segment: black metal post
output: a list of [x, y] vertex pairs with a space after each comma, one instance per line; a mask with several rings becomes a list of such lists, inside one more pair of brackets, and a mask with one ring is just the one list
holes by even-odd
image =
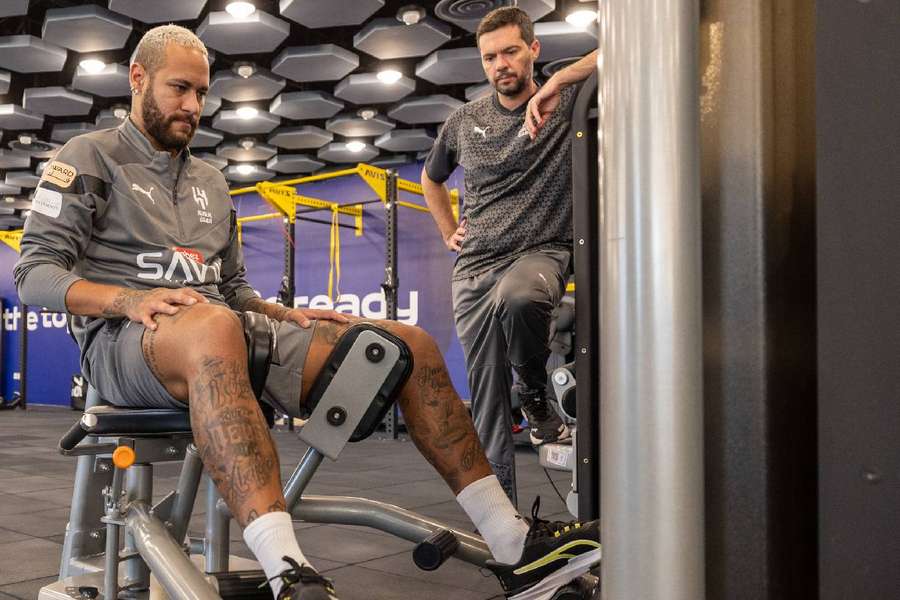
[[592, 123], [589, 114], [596, 101], [597, 77], [595, 72], [584, 84], [575, 102], [571, 127], [572, 145], [574, 268], [576, 287], [576, 326], [575, 343], [577, 384], [576, 397], [578, 427], [576, 440], [578, 500], [578, 516], [581, 521], [599, 518], [600, 508], [600, 463], [599, 459], [600, 437], [600, 381], [596, 366], [599, 362], [600, 349], [599, 336], [599, 271], [600, 259], [598, 238], [599, 226], [597, 131], [596, 121]]
[[27, 404], [27, 363], [28, 331], [28, 306], [22, 302], [21, 309], [21, 316], [19, 334], [19, 375], [20, 373], [18, 407], [26, 410]]
[[[296, 295], [295, 290], [295, 235], [296, 223], [288, 217], [286, 215], [283, 219], [285, 229], [284, 260], [284, 296], [282, 299], [283, 304], [291, 308], [296, 308], [295, 299]], [[289, 431], [294, 431], [294, 425], [293, 416], [286, 415]]]
[[[399, 280], [397, 273], [397, 210], [398, 190], [397, 181], [398, 177], [396, 171], [388, 169], [386, 173], [385, 232], [385, 278], [381, 286], [384, 293], [386, 306], [386, 319], [397, 320], [397, 295]], [[397, 440], [399, 433], [399, 409], [395, 403], [385, 418], [385, 432]]]

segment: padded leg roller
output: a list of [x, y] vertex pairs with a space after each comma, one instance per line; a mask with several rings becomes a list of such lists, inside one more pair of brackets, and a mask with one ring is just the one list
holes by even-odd
[[449, 557], [453, 555], [459, 546], [459, 542], [455, 535], [449, 530], [440, 530], [427, 538], [417, 545], [413, 552], [413, 560], [417, 567], [426, 571], [433, 571], [440, 567]]

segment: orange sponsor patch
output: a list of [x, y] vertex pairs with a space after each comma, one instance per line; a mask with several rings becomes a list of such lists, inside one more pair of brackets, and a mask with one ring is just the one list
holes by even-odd
[[41, 179], [49, 182], [63, 188], [68, 188], [72, 183], [77, 175], [77, 170], [72, 166], [60, 161], [52, 161], [44, 169]]

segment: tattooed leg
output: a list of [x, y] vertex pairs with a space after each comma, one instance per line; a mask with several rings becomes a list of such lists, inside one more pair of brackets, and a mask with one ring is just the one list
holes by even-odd
[[[434, 340], [421, 329], [390, 321], [377, 321], [372, 323], [400, 337], [410, 348], [413, 355], [414, 367], [412, 374], [402, 389], [398, 399], [411, 438], [419, 450], [445, 480], [455, 494], [471, 483], [492, 473], [474, 429], [473, 422], [452, 385], [442, 356]], [[303, 398], [305, 398], [331, 350], [348, 326], [330, 321], [320, 321], [316, 329], [303, 373]]]
[[144, 354], [150, 368], [174, 397], [189, 404], [194, 439], [203, 463], [239, 524], [243, 527], [264, 513], [286, 509], [281, 487], [279, 461], [272, 439], [249, 382], [246, 348], [239, 319], [230, 310], [208, 305], [196, 305], [173, 316], [160, 316], [158, 330], [145, 332], [143, 343]]

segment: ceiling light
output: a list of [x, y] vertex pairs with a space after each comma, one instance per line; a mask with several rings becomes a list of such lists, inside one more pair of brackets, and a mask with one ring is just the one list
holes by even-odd
[[92, 74], [96, 74], [102, 72], [106, 68], [106, 64], [102, 61], [98, 59], [83, 59], [79, 64], [80, 68], [88, 73]]
[[425, 11], [422, 7], [415, 5], [407, 5], [399, 8], [397, 15], [397, 19], [406, 25], [414, 25], [420, 22], [426, 15]]
[[586, 28], [594, 22], [597, 18], [597, 12], [593, 10], [584, 9], [580, 9], [574, 11], [566, 16], [565, 21], [578, 28], [582, 29]]
[[254, 66], [250, 63], [238, 63], [233, 66], [235, 72], [242, 78], [246, 79], [253, 75], [256, 70]]
[[399, 71], [391, 69], [386, 69], [377, 73], [377, 77], [380, 82], [387, 84], [392, 84], [396, 82], [401, 79], [402, 75]]
[[33, 140], [32, 136], [28, 134], [21, 134], [18, 136], [18, 140], [21, 144], [25, 145], [29, 145], [32, 144]]
[[225, 9], [231, 16], [237, 19], [241, 19], [246, 18], [253, 14], [256, 10], [256, 8], [251, 2], [243, 1], [233, 1], [228, 4]]
[[42, 174], [47, 165], [49, 161], [45, 161], [38, 162], [37, 168], [37, 172], [38, 174]]
[[239, 141], [239, 145], [245, 150], [249, 150], [254, 147], [256, 143], [253, 138], [244, 138]]
[[258, 110], [251, 106], [243, 106], [236, 109], [236, 114], [239, 118], [244, 119], [251, 119], [257, 116]]
[[249, 175], [255, 172], [256, 168], [254, 164], [237, 164], [236, 167], [236, 171], [241, 175]]
[[346, 143], [346, 147], [350, 152], [357, 153], [363, 151], [366, 147], [365, 143], [357, 140], [353, 140]]
[[377, 114], [376, 110], [372, 108], [361, 108], [357, 113], [358, 116], [364, 120], [370, 120], [374, 118]]
[[114, 117], [121, 120], [126, 118], [128, 114], [128, 109], [123, 106], [117, 106], [112, 109], [112, 113]]

